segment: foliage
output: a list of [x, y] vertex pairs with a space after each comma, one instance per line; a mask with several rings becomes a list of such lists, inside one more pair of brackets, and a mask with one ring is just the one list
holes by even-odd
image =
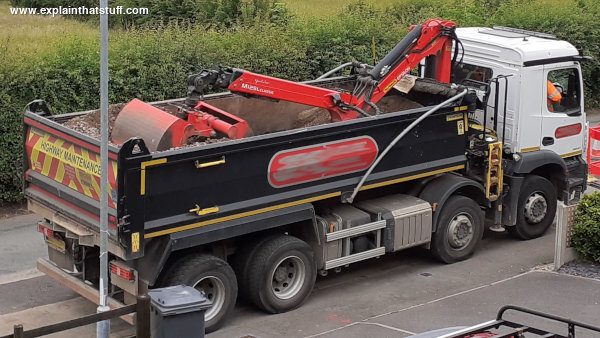
[[[165, 0], [158, 1], [154, 0], [109, 0], [109, 7], [138, 8], [147, 8], [149, 13], [145, 15], [121, 14], [111, 15], [109, 21], [112, 26], [130, 27], [144, 25], [163, 25], [176, 22], [181, 25], [208, 24], [214, 27], [230, 27], [237, 24], [246, 25], [258, 22], [285, 25], [292, 16], [290, 11], [285, 5], [274, 0]], [[91, 0], [11, 0], [12, 6], [37, 8], [78, 7], [83, 6], [89, 8], [98, 7], [98, 2]], [[98, 15], [70, 15], [65, 18], [98, 23]]]
[[490, 24], [506, 26], [531, 30], [554, 34], [559, 38], [567, 41], [576, 46], [583, 48], [585, 55], [594, 57], [594, 62], [584, 63], [582, 68], [586, 93], [586, 102], [588, 106], [598, 106], [600, 102], [599, 87], [600, 89], [600, 51], [600, 28], [595, 23], [600, 15], [600, 3], [596, 0], [577, 0], [567, 3], [559, 3], [551, 5], [542, 1], [509, 0], [502, 3], [495, 14], [489, 20]]
[[600, 193], [597, 192], [593, 194], [584, 196], [579, 203], [576, 214], [574, 227], [572, 237], [572, 246], [582, 255], [596, 262], [600, 262]]
[[[456, 21], [459, 26], [490, 26], [496, 24], [552, 33], [563, 39], [583, 46], [586, 54], [594, 57], [596, 61], [583, 65], [587, 106], [600, 104], [600, 83], [600, 29], [595, 23], [600, 14], [600, 2], [593, 0], [569, 0], [548, 5], [548, 0], [395, 0], [362, 1], [346, 0], [333, 0], [328, 3], [290, 0], [284, 5], [271, 0], [188, 0], [184, 1], [128, 0], [110, 0], [128, 7], [150, 7], [151, 15], [141, 17], [123, 18], [123, 25], [130, 28], [113, 28], [110, 33], [110, 103], [126, 102], [135, 97], [149, 101], [185, 96], [184, 80], [187, 75], [219, 63], [292, 80], [305, 80], [314, 78], [342, 63], [355, 60], [372, 64], [381, 59], [406, 33], [410, 25], [435, 17]], [[0, 3], [0, 33], [0, 151], [0, 201], [14, 201], [20, 199], [22, 150], [22, 109], [33, 99], [45, 99], [56, 114], [97, 108], [99, 104], [98, 91], [98, 60], [99, 38], [97, 28], [92, 24], [58, 18], [8, 15], [6, 4]], [[34, 6], [51, 7], [61, 0], [12, 0], [15, 6]], [[322, 5], [327, 7], [325, 16], [292, 15], [287, 8], [320, 11]], [[76, 0], [71, 6], [90, 0]], [[313, 8], [301, 7], [311, 3]]]

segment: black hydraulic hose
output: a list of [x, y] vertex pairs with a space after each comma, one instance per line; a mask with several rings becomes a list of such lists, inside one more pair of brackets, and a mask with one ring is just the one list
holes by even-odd
[[439, 104], [428, 111], [422, 115], [414, 121], [405, 129], [386, 147], [376, 159], [363, 176], [358, 184], [353, 191], [352, 195], [348, 199], [347, 197], [345, 202], [352, 203], [360, 189], [364, 184], [367, 178], [372, 172], [379, 163], [387, 154], [391, 149], [394, 146], [409, 132], [424, 119], [441, 108], [447, 104], [457, 100], [461, 98], [467, 94], [468, 90], [464, 89], [463, 91]]
[[360, 108], [356, 107], [357, 106], [353, 106], [347, 105], [349, 106], [342, 107], [347, 110], [352, 110], [357, 111], [357, 112], [365, 117], [369, 117], [373, 116], [369, 114]]
[[407, 52], [410, 47], [414, 44], [421, 35], [423, 27], [422, 25], [417, 25], [378, 63], [369, 73], [369, 74], [374, 80], [378, 81], [397, 65]]

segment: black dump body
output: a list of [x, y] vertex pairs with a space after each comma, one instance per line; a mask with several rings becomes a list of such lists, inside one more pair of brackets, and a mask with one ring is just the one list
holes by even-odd
[[[222, 94], [206, 98], [214, 106], [220, 100], [230, 105], [237, 105], [243, 110], [245, 100], [249, 100], [248, 107], [261, 110], [259, 120], [273, 120], [272, 130], [263, 130], [263, 135], [154, 153], [147, 152], [143, 139], [131, 139], [120, 147], [110, 147], [111, 159], [116, 161], [116, 193], [112, 198], [116, 207], [110, 209], [116, 227], [112, 235], [124, 249], [127, 260], [143, 256], [145, 241], [151, 238], [203, 227], [218, 227], [220, 223], [315, 201], [337, 198], [352, 191], [376, 157], [406, 127], [430, 108], [425, 107], [303, 128], [278, 131], [277, 103]], [[421, 122], [386, 155], [366, 181], [363, 190], [368, 190], [438, 173], [463, 169], [466, 163], [465, 153], [467, 138], [465, 131], [467, 110], [466, 105], [454, 104], [440, 110]], [[26, 149], [26, 196], [52, 206], [55, 200], [65, 199], [92, 214], [98, 215], [98, 202], [59, 182], [48, 180], [42, 168], [33, 168], [32, 152]], [[90, 153], [98, 152], [98, 141], [60, 125], [60, 116], [42, 116], [26, 109], [25, 115], [26, 133], [41, 128], [52, 137], [71, 139]], [[427, 105], [443, 101], [442, 97], [420, 102]], [[154, 104], [164, 109], [179, 100]], [[98, 227], [92, 218], [85, 226]], [[71, 217], [68, 207], [60, 211]], [[244, 116], [256, 131], [251, 118]], [[303, 107], [290, 107], [300, 112]]]

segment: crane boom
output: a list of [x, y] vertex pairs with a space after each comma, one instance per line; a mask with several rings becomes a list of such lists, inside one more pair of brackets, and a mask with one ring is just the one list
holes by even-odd
[[444, 21], [437, 19], [431, 19], [422, 24], [412, 26], [408, 34], [377, 65], [370, 69], [361, 69], [355, 83], [355, 87], [352, 94], [263, 75], [240, 69], [217, 66], [213, 69], [206, 69], [187, 78], [188, 91], [187, 104], [194, 106], [200, 101], [205, 87], [229, 89], [232, 93], [294, 102], [326, 109], [330, 111], [332, 120], [337, 121], [354, 119], [360, 114], [367, 115], [365, 111], [372, 107], [377, 110], [375, 104], [397, 83], [425, 58], [429, 66], [435, 69], [434, 76], [440, 82], [449, 82], [452, 59], [452, 42], [457, 39], [455, 32], [456, 24], [451, 21]]

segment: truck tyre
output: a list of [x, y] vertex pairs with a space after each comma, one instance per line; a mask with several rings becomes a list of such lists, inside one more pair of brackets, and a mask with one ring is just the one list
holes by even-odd
[[515, 226], [508, 227], [509, 232], [515, 237], [522, 240], [526, 240], [536, 238], [544, 234], [554, 220], [557, 206], [557, 198], [556, 191], [553, 185], [550, 181], [543, 177], [535, 175], [530, 175], [524, 179], [519, 195], [517, 208], [517, 218]]
[[248, 283], [248, 276], [251, 265], [250, 263], [256, 252], [262, 246], [264, 242], [270, 240], [273, 236], [269, 236], [251, 240], [243, 246], [231, 257], [230, 264], [234, 271], [237, 278], [238, 288], [238, 297], [248, 300], [250, 299], [249, 295], [250, 291]]
[[477, 203], [471, 199], [463, 196], [452, 196], [444, 205], [438, 219], [438, 225], [436, 231], [433, 235], [431, 246], [431, 251], [434, 257], [445, 263], [452, 263], [469, 258], [473, 253], [479, 241], [482, 237], [484, 220], [482, 211]]
[[214, 305], [205, 312], [205, 332], [212, 332], [221, 327], [233, 309], [237, 298], [237, 283], [235, 275], [230, 266], [223, 260], [214, 256], [206, 254], [190, 255], [177, 262], [177, 264], [166, 277], [164, 283], [165, 286], [179, 285], [188, 285], [204, 292], [206, 296]]
[[307, 243], [295, 237], [287, 235], [280, 235], [262, 243], [249, 260], [247, 272], [248, 298], [258, 307], [270, 313], [280, 313], [296, 308], [306, 300], [312, 291], [316, 278], [316, 270], [313, 251]]

